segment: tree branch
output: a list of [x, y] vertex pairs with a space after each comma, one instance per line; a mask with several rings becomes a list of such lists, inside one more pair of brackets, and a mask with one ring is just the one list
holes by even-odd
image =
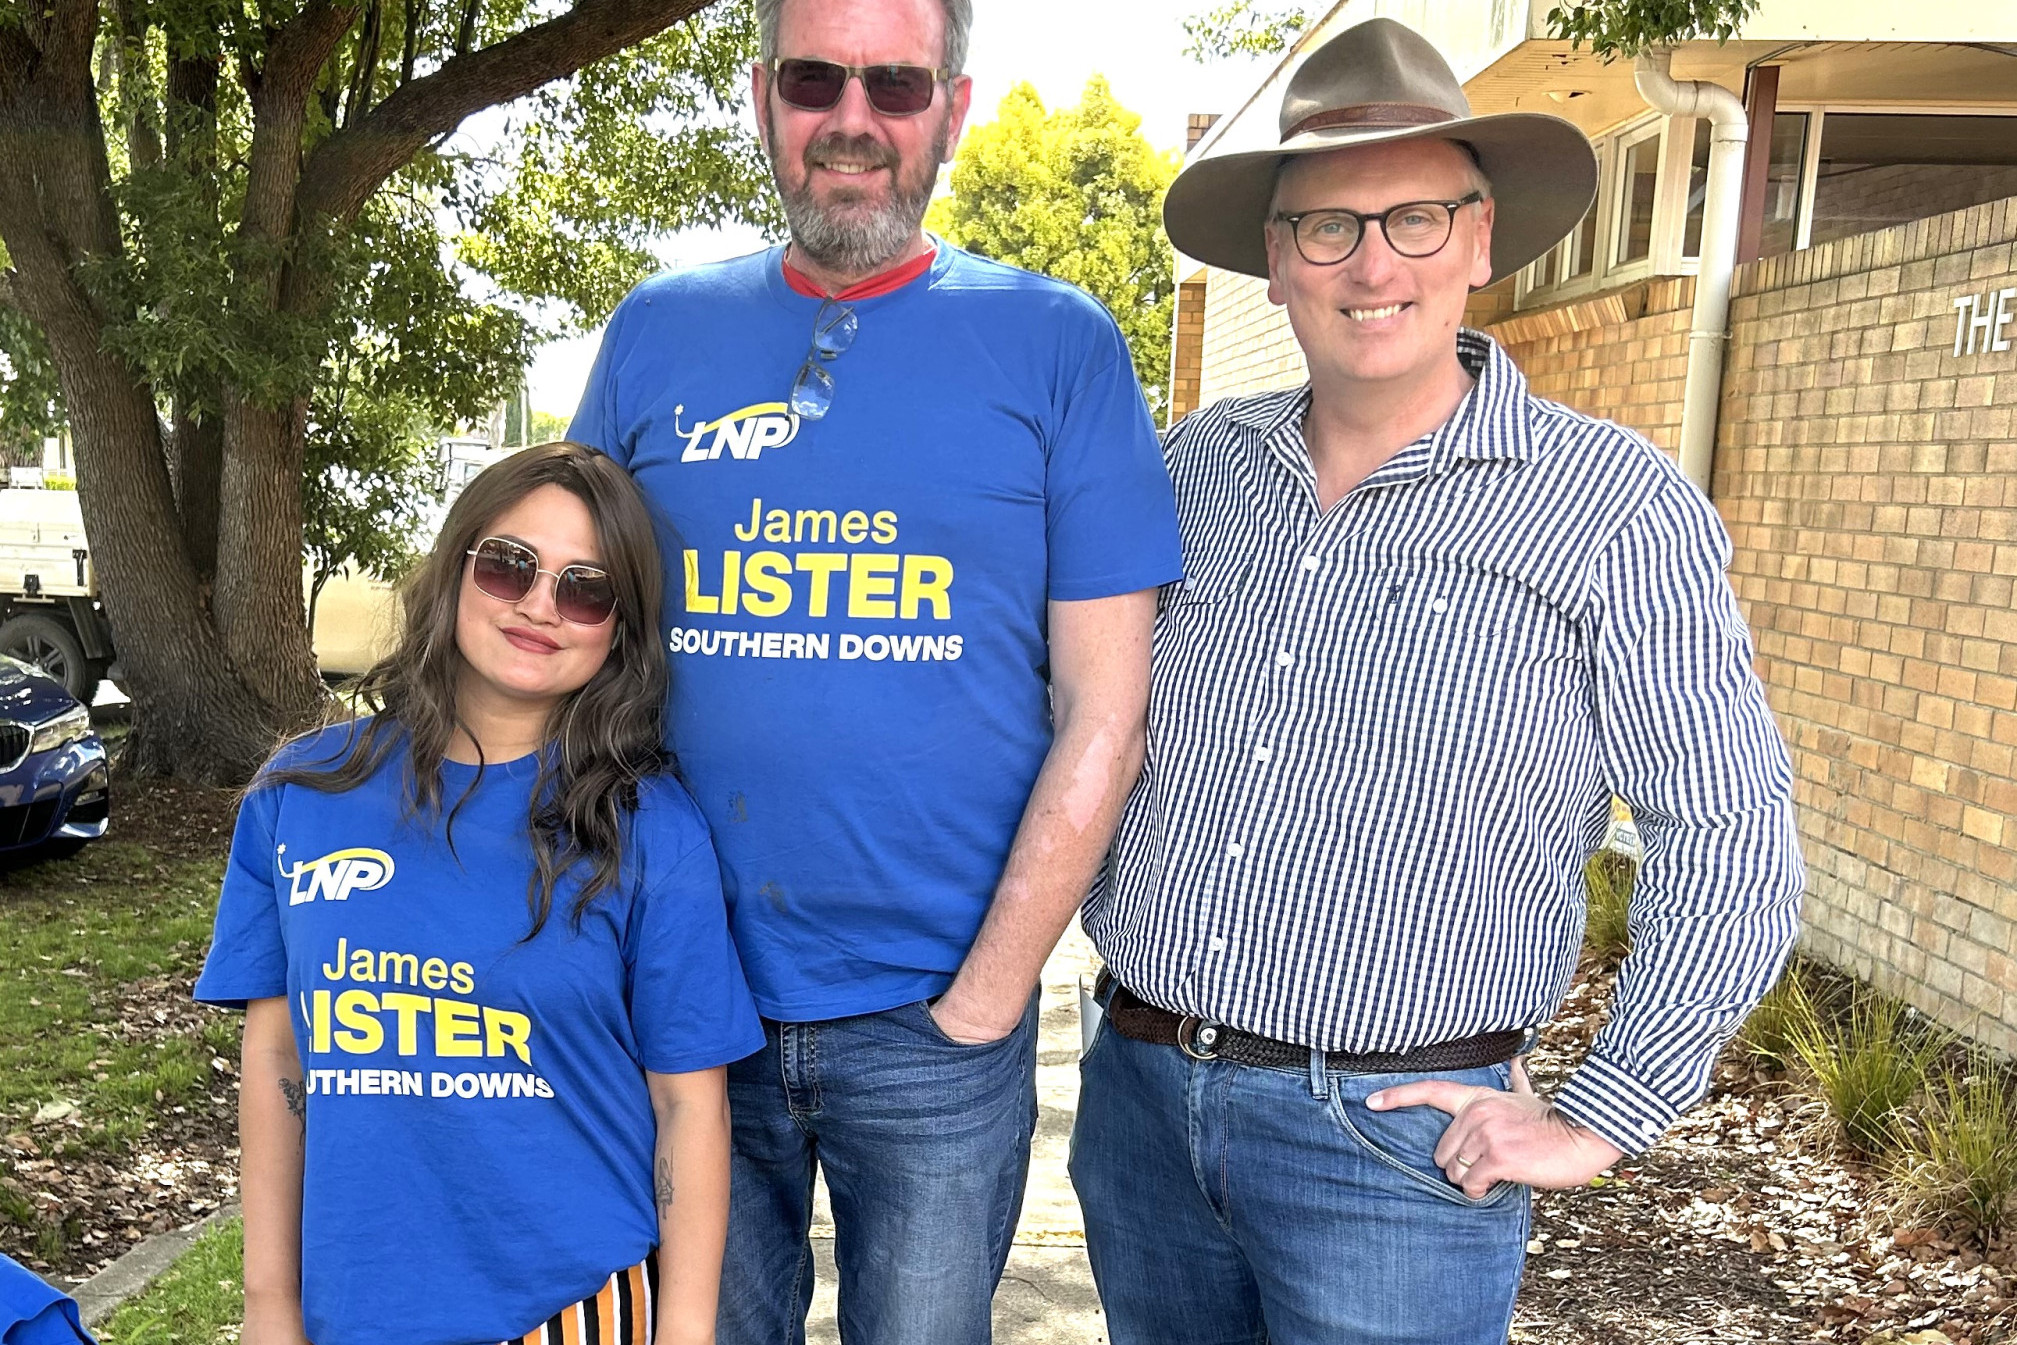
[[402, 52], [399, 85], [403, 86], [413, 81], [421, 32], [425, 23], [425, 0], [406, 0], [402, 14], [403, 29], [402, 40]]
[[400, 87], [358, 124], [326, 139], [312, 152], [303, 170], [298, 204], [304, 219], [317, 215], [347, 222], [383, 181], [432, 140], [450, 133], [473, 113], [517, 98], [649, 37], [704, 8], [712, 0], [581, 0], [568, 12], [486, 48], [453, 58], [432, 73]]
[[301, 138], [307, 115], [306, 105], [319, 72], [357, 16], [357, 4], [328, 0], [312, 0], [275, 36], [252, 96], [254, 123], [240, 233], [249, 238], [278, 238], [290, 232], [299, 182]]

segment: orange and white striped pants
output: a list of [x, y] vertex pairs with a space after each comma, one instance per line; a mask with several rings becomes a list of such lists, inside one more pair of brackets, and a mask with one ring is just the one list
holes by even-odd
[[658, 1281], [655, 1255], [648, 1255], [642, 1263], [617, 1272], [594, 1294], [562, 1310], [514, 1342], [502, 1345], [651, 1345]]

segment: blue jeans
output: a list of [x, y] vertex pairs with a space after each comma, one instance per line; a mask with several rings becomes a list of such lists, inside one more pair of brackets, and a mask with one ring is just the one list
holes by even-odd
[[1502, 1184], [1475, 1201], [1451, 1184], [1431, 1157], [1449, 1118], [1427, 1106], [1377, 1114], [1364, 1105], [1369, 1093], [1413, 1078], [1436, 1077], [1506, 1088], [1506, 1065], [1436, 1075], [1366, 1075], [1269, 1069], [1188, 1058], [1176, 1047], [1133, 1042], [1104, 1022], [1085, 1060], [1070, 1169], [1085, 1214], [1088, 1251], [1115, 1345], [1505, 1345], [1531, 1223], [1529, 1188]]
[[823, 1170], [834, 1214], [840, 1334], [846, 1345], [986, 1345], [991, 1339], [991, 1299], [1007, 1259], [1020, 1210], [1036, 1118], [1035, 1073], [1037, 1004], [1034, 997], [1018, 1029], [1000, 1041], [977, 1046], [958, 1045], [941, 1032], [923, 1002], [856, 1018], [794, 1024], [765, 1020], [765, 1049], [728, 1067], [733, 1129], [730, 1218], [718, 1323], [718, 1345], [801, 1345], [814, 1288], [810, 1229], [815, 1169]]

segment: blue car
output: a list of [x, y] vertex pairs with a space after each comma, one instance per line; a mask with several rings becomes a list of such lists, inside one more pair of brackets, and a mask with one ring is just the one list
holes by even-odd
[[109, 820], [110, 769], [106, 750], [93, 728], [88, 707], [31, 665], [0, 655], [0, 854], [37, 847], [50, 854], [70, 854], [105, 833]]

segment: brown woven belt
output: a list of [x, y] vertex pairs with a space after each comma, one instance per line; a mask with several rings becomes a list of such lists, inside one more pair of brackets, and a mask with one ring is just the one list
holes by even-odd
[[[1096, 996], [1112, 991], [1105, 1001], [1106, 1020], [1123, 1036], [1149, 1044], [1174, 1045], [1195, 1060], [1218, 1060], [1267, 1068], [1303, 1069], [1309, 1067], [1311, 1048], [1252, 1034], [1194, 1015], [1180, 1015], [1145, 1002], [1103, 971], [1096, 987]], [[1511, 1060], [1528, 1045], [1528, 1033], [1518, 1030], [1488, 1032], [1399, 1052], [1325, 1052], [1325, 1069], [1348, 1073], [1418, 1073], [1474, 1069]]]

